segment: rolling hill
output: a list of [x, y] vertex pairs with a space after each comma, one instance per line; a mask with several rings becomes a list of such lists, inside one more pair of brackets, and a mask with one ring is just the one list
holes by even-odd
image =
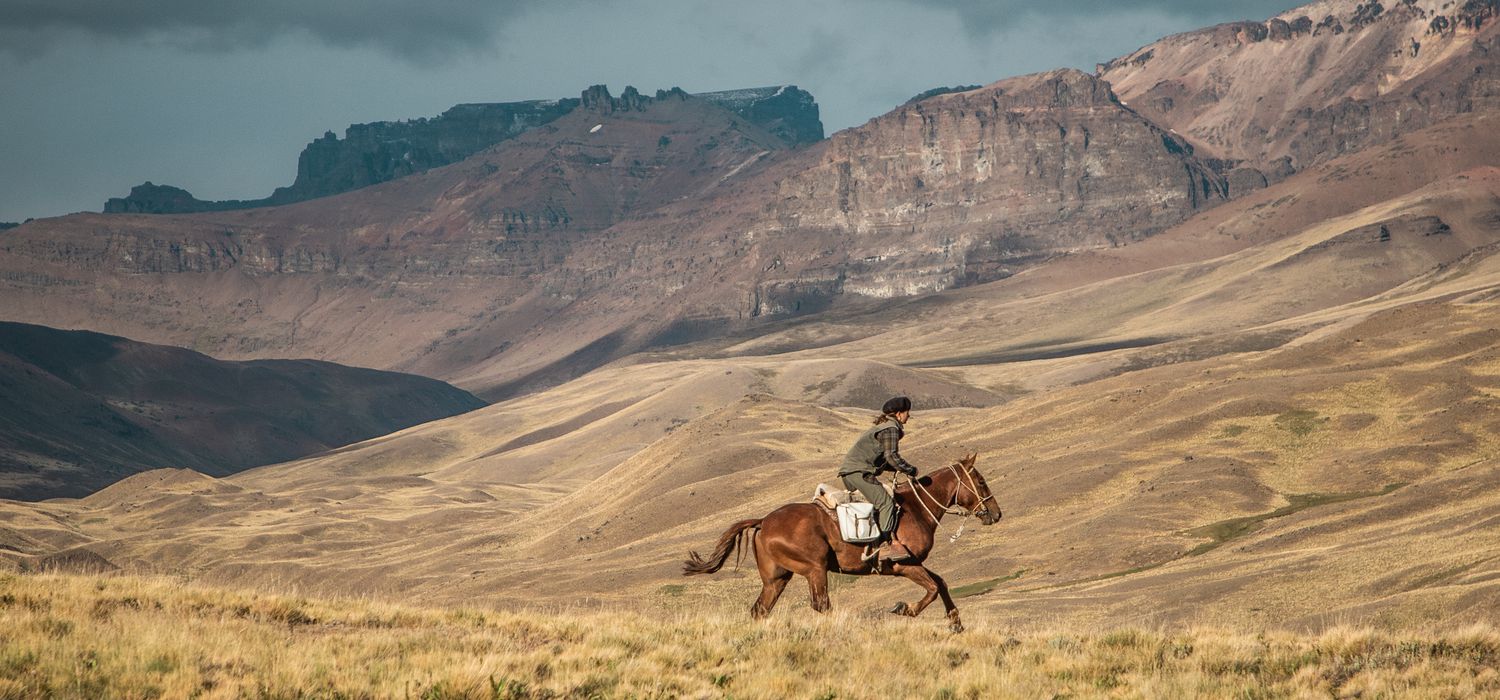
[[42, 326], [0, 322], [0, 475], [0, 497], [33, 500], [63, 496], [84, 496], [138, 471], [188, 465], [208, 475], [223, 476], [255, 466], [286, 461], [478, 408], [485, 404], [467, 393], [431, 379], [305, 360], [218, 361], [194, 352], [82, 331], [64, 331]]

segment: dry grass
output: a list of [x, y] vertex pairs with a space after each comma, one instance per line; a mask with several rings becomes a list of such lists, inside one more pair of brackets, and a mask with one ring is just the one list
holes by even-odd
[[1316, 635], [1212, 630], [1001, 630], [978, 621], [965, 635], [948, 635], [939, 624], [841, 614], [821, 618], [779, 614], [768, 623], [752, 623], [738, 610], [700, 608], [645, 612], [596, 610], [501, 612], [454, 608], [410, 608], [358, 600], [322, 600], [196, 587], [161, 579], [9, 574], [0, 579], [0, 697], [419, 697], [423, 698], [670, 697], [1258, 697], [1337, 696], [1468, 697], [1500, 693], [1500, 632], [1487, 627], [1401, 633], [1342, 628]]

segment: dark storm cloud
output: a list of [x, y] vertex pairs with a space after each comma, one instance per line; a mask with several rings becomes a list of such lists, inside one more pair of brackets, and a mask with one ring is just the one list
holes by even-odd
[[421, 62], [443, 58], [462, 51], [489, 47], [502, 24], [541, 0], [429, 0], [419, 3], [404, 0], [226, 0], [0, 0], [0, 32], [11, 41], [0, 41], [0, 51], [37, 52], [50, 47], [61, 36], [71, 31], [126, 40], [162, 41], [198, 50], [227, 50], [259, 46], [283, 34], [306, 33], [329, 45], [340, 47], [368, 46]]
[[1057, 0], [1051, 2], [1038, 2], [1034, 0], [903, 0], [919, 6], [951, 11], [957, 14], [969, 32], [979, 34], [989, 33], [1013, 27], [1017, 20], [1040, 17], [1060, 17], [1083, 18], [1102, 15], [1152, 12], [1211, 21], [1227, 21], [1231, 19], [1262, 20], [1301, 4], [1296, 0]]

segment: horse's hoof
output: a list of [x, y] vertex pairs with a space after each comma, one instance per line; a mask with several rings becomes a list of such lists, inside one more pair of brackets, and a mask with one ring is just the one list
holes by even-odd
[[953, 621], [949, 627], [951, 632], [956, 634], [958, 633], [962, 633], [965, 629], [961, 622]]
[[901, 615], [909, 615], [909, 610], [908, 605], [904, 602], [898, 602], [888, 611], [890, 614]]

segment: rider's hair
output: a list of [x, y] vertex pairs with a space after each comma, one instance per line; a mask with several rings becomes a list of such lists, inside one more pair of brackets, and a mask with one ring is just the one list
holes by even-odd
[[882, 413], [875, 418], [873, 422], [876, 426], [877, 425], [893, 420], [894, 414], [886, 413]]

